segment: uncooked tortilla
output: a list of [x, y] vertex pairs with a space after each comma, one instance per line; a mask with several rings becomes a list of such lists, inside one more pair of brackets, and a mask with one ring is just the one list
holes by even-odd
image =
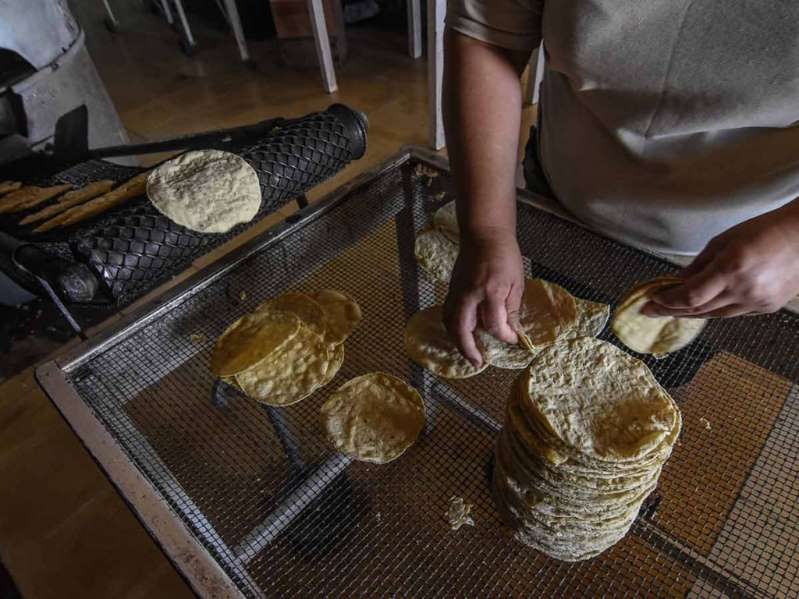
[[399, 457], [414, 443], [424, 427], [425, 417], [424, 405], [418, 392], [404, 381], [387, 373], [377, 372], [356, 377], [343, 385], [323, 404], [321, 411], [322, 423], [328, 438], [337, 451], [359, 460], [381, 464], [389, 462]]
[[242, 158], [232, 153], [216, 150], [199, 150], [185, 153], [161, 165], [150, 174], [147, 181], [147, 196], [158, 211], [174, 222], [195, 231], [207, 233], [224, 233], [241, 223], [249, 222], [257, 214], [261, 201], [261, 191], [256, 171]]

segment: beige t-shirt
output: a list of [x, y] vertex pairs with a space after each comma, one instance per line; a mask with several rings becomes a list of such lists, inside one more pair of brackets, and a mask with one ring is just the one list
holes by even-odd
[[742, 221], [777, 208], [799, 196], [799, 1], [793, 0], [750, 1], [625, 0], [450, 0], [446, 26], [471, 37], [509, 49], [533, 50], [544, 38], [547, 66], [541, 89], [540, 156], [551, 186], [559, 201], [580, 220], [611, 236], [656, 251], [688, 255], [698, 253], [711, 238]]

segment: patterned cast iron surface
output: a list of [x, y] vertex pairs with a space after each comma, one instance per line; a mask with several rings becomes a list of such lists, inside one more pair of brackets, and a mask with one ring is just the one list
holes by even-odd
[[[405, 322], [416, 310], [442, 301], [445, 289], [423, 278], [413, 259], [413, 238], [440, 204], [452, 197], [446, 173], [419, 174], [413, 161], [388, 171], [348, 193], [345, 200], [212, 283], [196, 288], [172, 310], [128, 333], [117, 344], [81, 362], [67, 374], [76, 391], [246, 596], [421, 596], [426, 597], [563, 596], [789, 597], [799, 595], [799, 392], [799, 317], [787, 313], [712, 322], [697, 343], [660, 361], [645, 357], [660, 382], [671, 391], [684, 413], [684, 431], [662, 476], [659, 495], [623, 541], [593, 560], [572, 564], [555, 561], [514, 541], [495, 510], [486, 476], [514, 372], [492, 369], [465, 381], [442, 381], [408, 361], [401, 341]], [[232, 320], [285, 289], [312, 290], [324, 287], [340, 288], [359, 299], [365, 322], [347, 342], [343, 367], [332, 384], [300, 403], [283, 409], [268, 409], [215, 382], [207, 367], [213, 342]], [[332, 391], [351, 377], [380, 369], [407, 379], [423, 393], [427, 411], [427, 427], [417, 443], [396, 461], [384, 466], [350, 462], [331, 451], [319, 425], [319, 408]], [[519, 206], [519, 236], [528, 274], [549, 277], [583, 298], [614, 303], [632, 283], [672, 271], [670, 265], [524, 205]], [[475, 526], [451, 531], [443, 516], [453, 494], [474, 504]], [[615, 343], [607, 329], [601, 337]]]
[[[30, 229], [15, 230], [14, 235], [42, 243], [41, 247], [52, 254], [89, 264], [105, 284], [114, 302], [120, 305], [128, 303], [185, 268], [196, 258], [227, 241], [318, 183], [334, 175], [353, 159], [360, 157], [365, 140], [359, 138], [341, 117], [342, 112], [333, 110], [313, 114], [303, 118], [284, 122], [265, 138], [254, 144], [231, 150], [241, 155], [258, 173], [263, 199], [258, 215], [249, 223], [240, 225], [225, 234], [199, 234], [163, 218], [145, 198], [137, 199], [92, 221], [79, 225], [66, 233], [56, 230], [44, 236], [30, 234]], [[91, 160], [57, 175], [46, 183], [68, 182], [78, 187], [90, 182], [107, 178], [120, 183], [145, 169], [118, 166], [102, 160]]]

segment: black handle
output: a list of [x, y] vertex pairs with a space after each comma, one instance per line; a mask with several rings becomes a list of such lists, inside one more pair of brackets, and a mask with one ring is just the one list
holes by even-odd
[[12, 260], [17, 267], [40, 280], [44, 279], [56, 292], [59, 296], [70, 302], [90, 302], [98, 291], [99, 284], [97, 278], [85, 264], [73, 262], [49, 254], [32, 244], [19, 244], [12, 253]]

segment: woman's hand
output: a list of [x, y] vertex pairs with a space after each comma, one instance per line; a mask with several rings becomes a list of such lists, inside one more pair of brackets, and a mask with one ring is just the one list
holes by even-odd
[[497, 338], [510, 343], [517, 343], [517, 335], [508, 323], [508, 313], [518, 312], [524, 288], [524, 275], [522, 259], [514, 231], [495, 230], [466, 237], [461, 233], [461, 248], [454, 269], [444, 309], [445, 325], [462, 354], [477, 367], [482, 363], [482, 356], [477, 348], [474, 336], [475, 328], [479, 326]]
[[799, 205], [796, 201], [782, 208], [741, 223], [713, 239], [682, 274], [685, 282], [655, 294], [644, 309], [645, 315], [711, 318], [773, 312], [781, 308], [799, 294]]

